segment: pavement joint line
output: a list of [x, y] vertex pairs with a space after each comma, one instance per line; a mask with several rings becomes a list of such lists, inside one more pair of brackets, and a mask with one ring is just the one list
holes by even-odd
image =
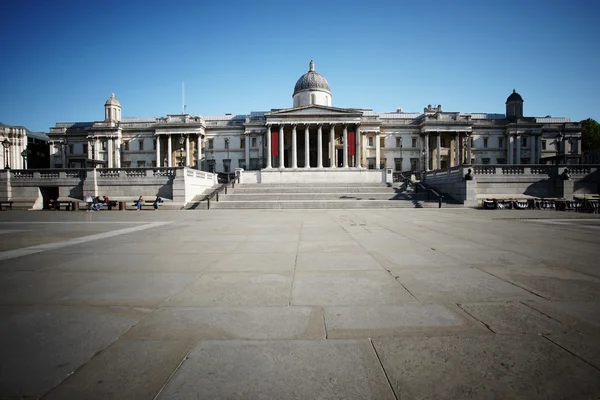
[[547, 298], [542, 295], [535, 292], [527, 288], [517, 284], [513, 282], [503, 278], [483, 269], [477, 267], [473, 267], [494, 277], [510, 284], [524, 290], [537, 297], [541, 298], [545, 300], [549, 301], [551, 300]]
[[373, 343], [372, 338], [368, 338], [368, 340], [372, 348], [386, 379], [390, 389], [393, 395], [396, 400], [400, 400], [394, 389], [390, 379], [383, 365], [379, 355]]
[[160, 395], [164, 390], [166, 386], [167, 386], [184, 363], [185, 361], [189, 359], [191, 353], [200, 341], [201, 340], [197, 340], [190, 348], [182, 359], [172, 372], [164, 383], [153, 398], [153, 400], [157, 400]]
[[[112, 224], [110, 225], [117, 224], [144, 224], [147, 222], [141, 221], [0, 221], [0, 224], [11, 224], [9, 225], [16, 224], [65, 224], [69, 225], [78, 224]], [[163, 223], [170, 223], [170, 221], [166, 221]], [[156, 222], [161, 222], [160, 220]]]
[[296, 253], [294, 261], [294, 265], [291, 278], [290, 289], [290, 293], [288, 299], [288, 306], [291, 306], [291, 302], [293, 294], [293, 290], [295, 278], [295, 274], [298, 260], [300, 243], [301, 239], [302, 231], [304, 224], [303, 220], [300, 225], [300, 232], [298, 242], [297, 241]]
[[476, 317], [465, 309], [464, 309], [460, 303], [456, 303], [457, 306], [463, 311], [470, 316], [483, 325], [491, 332], [494, 334], [497, 334], [489, 325], [478, 318]]
[[551, 316], [539, 309], [525, 302], [521, 301], [518, 302], [520, 303], [527, 307], [556, 322], [567, 327], [568, 328], [573, 329], [568, 325], [557, 319]]
[[578, 359], [582, 361], [591, 367], [600, 372], [600, 368], [593, 364], [589, 362], [580, 356], [564, 347], [558, 343], [551, 339], [545, 334], [540, 334], [543, 338], [560, 348]]
[[131, 227], [113, 231], [96, 234], [75, 238], [60, 242], [48, 243], [31, 246], [23, 248], [0, 252], [0, 261], [24, 256], [42, 252], [61, 248], [116, 236], [162, 226], [173, 223], [174, 222], [156, 222], [143, 225]]

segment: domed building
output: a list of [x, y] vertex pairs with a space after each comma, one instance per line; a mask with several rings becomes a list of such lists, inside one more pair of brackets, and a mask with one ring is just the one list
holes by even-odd
[[121, 104], [114, 94], [104, 103], [104, 120], [92, 122], [58, 123], [50, 129], [52, 166], [73, 168], [90, 166], [113, 168], [135, 167], [140, 168], [185, 166], [212, 172], [232, 172], [237, 168], [256, 172], [253, 179], [260, 182], [328, 180], [363, 181], [367, 179], [382, 180], [381, 170], [412, 171], [442, 170], [464, 164], [531, 164], [563, 162], [578, 162], [581, 156], [581, 125], [566, 118], [524, 116], [523, 99], [515, 89], [505, 101], [505, 113], [468, 113], [443, 110], [441, 105], [429, 105], [417, 112], [407, 112], [399, 109], [389, 112], [379, 112], [366, 108], [337, 108], [332, 106], [332, 92], [328, 80], [315, 70], [315, 63], [310, 61], [308, 71], [302, 74], [294, 85], [292, 107], [252, 112], [246, 114], [207, 116], [184, 113], [148, 118], [122, 118]]

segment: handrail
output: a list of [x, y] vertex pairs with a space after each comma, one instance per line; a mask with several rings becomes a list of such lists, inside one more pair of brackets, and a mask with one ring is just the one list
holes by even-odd
[[219, 199], [219, 192], [224, 191], [226, 195], [227, 193], [227, 189], [230, 184], [231, 184], [232, 190], [235, 186], [235, 182], [238, 181], [239, 184], [239, 175], [237, 175], [233, 180], [228, 183], [225, 183], [221, 185], [210, 193], [204, 196], [204, 197], [200, 202], [207, 200], [207, 208], [209, 211], [210, 207], [210, 200], [214, 197], [216, 196], [216, 200], [218, 203]]
[[431, 198], [430, 195], [433, 194], [437, 197], [438, 201], [438, 208], [442, 208], [442, 204], [444, 197], [442, 194], [431, 188], [427, 187], [423, 184], [419, 182], [415, 184], [415, 192], [418, 193], [418, 190], [419, 186], [424, 190], [427, 192], [427, 199], [429, 202]]

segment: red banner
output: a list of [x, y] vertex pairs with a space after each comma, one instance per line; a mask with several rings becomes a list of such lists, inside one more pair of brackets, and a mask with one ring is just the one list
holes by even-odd
[[356, 150], [355, 141], [355, 137], [356, 137], [354, 132], [348, 132], [348, 156], [350, 157], [355, 156], [355, 148]]
[[277, 131], [272, 131], [274, 132], [271, 132], [272, 143], [271, 144], [271, 156], [276, 157], [278, 156], [279, 144], [278, 145], [279, 136]]

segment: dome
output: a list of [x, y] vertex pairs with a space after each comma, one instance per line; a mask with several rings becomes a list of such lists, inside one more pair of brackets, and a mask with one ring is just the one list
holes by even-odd
[[517, 93], [515, 89], [513, 89], [513, 93], [507, 98], [506, 103], [517, 101], [520, 102], [524, 102], [520, 94]]
[[320, 74], [314, 71], [314, 63], [311, 59], [309, 66], [309, 71], [300, 77], [297, 82], [295, 86], [293, 96], [300, 92], [308, 90], [321, 91], [328, 92], [326, 93], [331, 94], [329, 84], [327, 80]]
[[113, 93], [110, 98], [106, 101], [105, 106], [109, 106], [113, 105], [121, 107], [121, 106], [120, 102], [116, 99], [114, 93]]

